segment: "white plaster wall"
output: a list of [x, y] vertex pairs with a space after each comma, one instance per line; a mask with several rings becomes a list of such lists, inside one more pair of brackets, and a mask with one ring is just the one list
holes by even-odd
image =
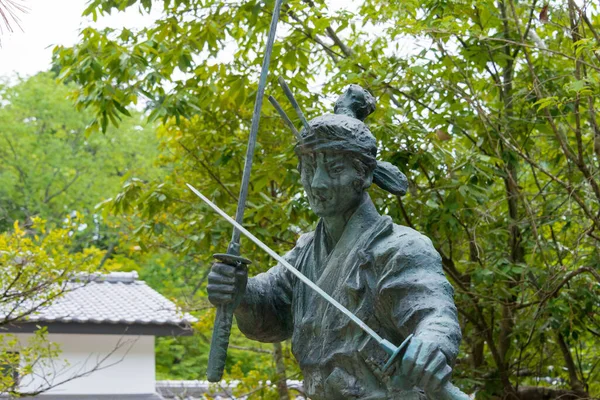
[[[48, 394], [146, 394], [155, 392], [155, 369], [154, 336], [135, 336], [75, 334], [48, 334], [48, 340], [60, 345], [61, 353], [55, 360], [47, 360], [36, 364], [34, 376], [24, 378], [21, 383], [22, 389], [36, 389], [40, 387], [56, 386], [44, 393]], [[27, 341], [31, 334], [17, 334], [21, 342]]]

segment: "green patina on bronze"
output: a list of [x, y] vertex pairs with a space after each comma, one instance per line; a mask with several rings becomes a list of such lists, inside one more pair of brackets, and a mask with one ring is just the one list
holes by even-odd
[[239, 303], [235, 313], [239, 328], [248, 337], [265, 343], [291, 339], [293, 352], [304, 374], [306, 394], [313, 400], [358, 399], [431, 399], [454, 398], [439, 390], [448, 380], [458, 352], [461, 336], [452, 288], [442, 271], [441, 258], [427, 237], [410, 228], [394, 224], [390, 217], [379, 214], [367, 191], [373, 182], [394, 195], [403, 195], [408, 187], [406, 177], [393, 165], [377, 160], [377, 141], [363, 121], [375, 108], [375, 101], [370, 94], [358, 86], [352, 84], [336, 103], [335, 114], [319, 116], [302, 129], [296, 151], [298, 155], [302, 182], [312, 209], [320, 218], [315, 230], [300, 237], [296, 245], [284, 258], [293, 266], [352, 312], [385, 339], [398, 345], [414, 334], [401, 358], [388, 370], [382, 369], [389, 356], [362, 330], [280, 265], [249, 279], [245, 288], [232, 295], [233, 286], [246, 279], [243, 272], [223, 263], [215, 263], [209, 277], [209, 297], [214, 304]]

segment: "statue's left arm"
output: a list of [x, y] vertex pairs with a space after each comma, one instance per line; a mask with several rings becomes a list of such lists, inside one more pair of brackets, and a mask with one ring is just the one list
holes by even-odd
[[431, 243], [429, 239], [422, 235], [418, 234], [406, 241], [390, 258], [378, 283], [379, 304], [388, 310], [394, 324], [404, 337], [413, 334], [415, 338], [436, 343], [447, 358], [449, 365], [453, 364], [457, 356], [461, 339], [461, 332], [457, 317], [457, 311], [453, 298], [454, 291], [443, 272], [441, 258]]
[[428, 238], [414, 231], [407, 237], [400, 237], [381, 274], [378, 283], [378, 305], [386, 310], [386, 314], [390, 317], [397, 331], [404, 337], [414, 333], [415, 342], [423, 343], [422, 352], [428, 345], [432, 350], [439, 349], [445, 357], [447, 365], [452, 366], [457, 357], [462, 336], [457, 316], [457, 311], [453, 298], [454, 291], [443, 272], [441, 258]]

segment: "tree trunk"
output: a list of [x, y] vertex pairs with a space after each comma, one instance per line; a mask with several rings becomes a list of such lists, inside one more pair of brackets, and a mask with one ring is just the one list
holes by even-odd
[[569, 373], [569, 382], [571, 387], [575, 393], [578, 393], [582, 396], [588, 397], [584, 385], [577, 375], [577, 368], [574, 361], [569, 348], [562, 334], [558, 333], [557, 336], [557, 340], [565, 361], [566, 366]]
[[282, 347], [281, 343], [273, 343], [274, 351], [273, 355], [276, 366], [276, 383], [279, 395], [280, 400], [290, 400], [287, 384], [286, 370], [283, 357]]

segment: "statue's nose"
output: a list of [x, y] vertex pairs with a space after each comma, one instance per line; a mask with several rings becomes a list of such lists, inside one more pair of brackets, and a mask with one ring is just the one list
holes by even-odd
[[327, 182], [328, 178], [327, 174], [322, 168], [318, 167], [315, 172], [311, 183], [311, 187], [313, 190], [317, 190], [326, 189], [328, 186]]

